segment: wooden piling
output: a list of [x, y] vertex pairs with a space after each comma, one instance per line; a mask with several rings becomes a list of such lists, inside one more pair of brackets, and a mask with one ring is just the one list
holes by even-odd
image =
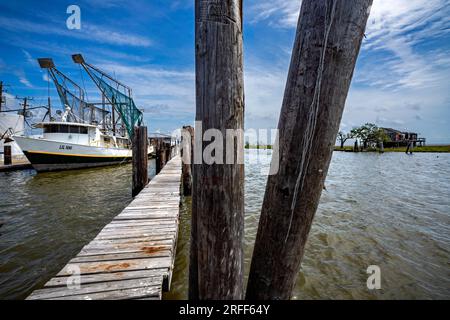
[[[218, 163], [206, 164], [204, 160], [201, 164], [194, 164], [193, 172], [192, 225], [194, 231], [191, 241], [192, 250], [190, 272], [190, 299], [243, 299], [243, 242], [244, 220], [244, 164], [223, 164]], [[223, 137], [214, 142], [225, 146], [226, 129], [243, 129], [244, 113], [243, 64], [241, 12], [242, 14], [241, 0], [218, 1], [214, 0], [195, 0], [196, 38], [195, 42], [196, 52], [196, 121], [202, 122], [202, 130], [195, 130], [195, 135], [201, 138], [208, 129], [218, 129]], [[227, 155], [231, 158], [236, 158], [237, 151], [244, 148], [241, 136], [232, 153]], [[208, 143], [203, 143], [199, 151], [200, 159]], [[225, 163], [227, 156], [224, 151], [222, 162]]]
[[182, 140], [181, 157], [183, 162], [182, 165], [183, 196], [188, 196], [192, 195], [192, 173], [193, 153], [194, 131], [193, 127], [189, 126], [184, 126], [182, 130]]
[[166, 156], [165, 149], [165, 145], [162, 138], [157, 138], [156, 141], [156, 149], [155, 153], [156, 157], [155, 156], [156, 168], [156, 174], [157, 174], [161, 171], [164, 166], [165, 162], [165, 154]]
[[132, 196], [135, 197], [148, 183], [148, 148], [147, 127], [140, 126], [134, 128], [133, 144], [132, 154], [133, 152], [132, 163], [132, 172], [133, 176], [132, 187]]
[[353, 151], [355, 152], [359, 152], [358, 140], [355, 140], [354, 144], [354, 148]]
[[248, 299], [290, 299], [299, 272], [305, 245], [324, 184], [341, 119], [355, 64], [359, 51], [369, 13], [372, 0], [349, 1], [327, 0], [303, 0], [286, 88], [278, 126], [279, 132], [279, 170], [277, 174], [269, 176], [252, 260], [246, 295]]
[[11, 165], [12, 163], [12, 150], [10, 145], [4, 145], [4, 165]]

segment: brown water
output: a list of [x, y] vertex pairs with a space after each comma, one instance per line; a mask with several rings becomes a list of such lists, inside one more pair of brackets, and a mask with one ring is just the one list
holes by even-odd
[[[0, 223], [4, 223], [0, 230], [0, 299], [23, 299], [35, 289], [39, 288], [53, 276], [90, 241], [97, 235], [100, 230], [125, 208], [131, 200], [131, 164], [99, 168], [38, 174], [33, 170], [0, 173]], [[150, 160], [150, 175], [154, 177], [154, 161]]]
[[[411, 157], [401, 153], [361, 154], [335, 152], [326, 185], [312, 229], [295, 292], [295, 299], [347, 299], [450, 298], [450, 154], [415, 154]], [[0, 221], [4, 223], [0, 230], [0, 299], [24, 298], [34, 289], [41, 286], [56, 273], [117, 214], [131, 201], [131, 167], [127, 165], [106, 168], [39, 174], [31, 170], [0, 174]], [[270, 155], [263, 155], [264, 164], [253, 164], [257, 150], [246, 150], [246, 173], [245, 266], [248, 271], [266, 181], [266, 177], [260, 174], [261, 167], [267, 166]], [[178, 299], [187, 297], [187, 285], [189, 248], [190, 198], [183, 199], [179, 240], [172, 289], [164, 298]], [[366, 289], [367, 267], [374, 264], [380, 266], [382, 289], [373, 291]]]
[[[450, 299], [450, 154], [415, 154], [411, 156], [401, 153], [386, 153], [382, 155], [371, 153], [351, 153], [335, 152], [326, 182], [326, 189], [323, 193], [306, 248], [302, 266], [294, 292], [294, 299]], [[260, 174], [261, 167], [268, 167], [269, 150], [266, 161], [260, 164], [247, 165], [256, 158], [257, 150], [247, 150], [245, 192], [246, 197], [245, 238], [245, 269], [247, 277], [267, 178]], [[175, 299], [187, 299], [190, 219], [189, 207], [191, 198], [184, 200], [175, 270], [172, 285], [172, 291], [164, 298]], [[381, 290], [368, 290], [366, 283], [368, 275], [366, 271], [369, 265], [378, 265], [381, 270]]]

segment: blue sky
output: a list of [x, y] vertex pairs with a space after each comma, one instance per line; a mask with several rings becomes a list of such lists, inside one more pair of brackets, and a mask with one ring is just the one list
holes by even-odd
[[[13, 96], [34, 96], [34, 105], [45, 104], [48, 93], [46, 74], [38, 68], [36, 57], [52, 57], [58, 68], [86, 88], [89, 99], [96, 100], [97, 91], [88, 78], [71, 60], [70, 55], [79, 52], [83, 53], [87, 61], [114, 75], [120, 80], [133, 88], [136, 104], [145, 110], [145, 118], [150, 131], [169, 132], [184, 125], [193, 123], [195, 111], [194, 34], [193, 0], [173, 0], [121, 1], [117, 0], [63, 1], [0, 1], [0, 79], [9, 85], [8, 105], [12, 106], [17, 103]], [[431, 143], [450, 143], [450, 40], [450, 0], [374, 0], [366, 34], [347, 101], [341, 128], [345, 131], [369, 121], [380, 125], [419, 132]], [[244, 0], [244, 19], [246, 128], [275, 128], [278, 120], [301, 0]], [[66, 28], [67, 6], [75, 4], [81, 8], [81, 30], [70, 30]], [[50, 95], [57, 101], [56, 93], [52, 85]]]

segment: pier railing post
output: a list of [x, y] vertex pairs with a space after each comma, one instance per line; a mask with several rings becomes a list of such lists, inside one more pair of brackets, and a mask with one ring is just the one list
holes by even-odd
[[290, 299], [299, 272], [305, 245], [319, 201], [331, 158], [354, 68], [364, 34], [372, 0], [349, 1], [331, 0], [303, 0], [300, 13], [296, 37], [278, 126], [279, 148], [279, 169], [277, 174], [269, 176], [267, 184], [251, 266], [246, 297], [250, 299]]
[[11, 165], [12, 163], [12, 149], [10, 145], [4, 145], [4, 165]]
[[147, 185], [148, 181], [148, 150], [147, 127], [142, 126], [134, 127], [134, 132], [132, 148], [132, 171], [133, 175], [132, 184], [132, 196], [134, 197]]
[[[197, 257], [190, 261], [190, 299], [243, 299], [243, 254], [244, 208], [244, 164], [236, 160], [238, 154], [243, 151], [243, 138], [239, 136], [235, 147], [222, 153], [223, 148], [213, 148], [207, 143], [202, 143], [198, 156], [202, 159], [203, 152], [210, 153], [200, 164], [195, 163], [193, 171], [192, 226], [196, 232], [191, 239], [191, 250], [196, 250]], [[203, 137], [206, 132], [215, 132], [213, 146], [221, 145], [226, 146], [227, 129], [240, 132], [243, 128], [244, 118], [243, 62], [242, 39], [242, 0], [219, 1], [215, 0], [195, 0], [195, 15], [196, 79], [196, 121], [202, 122], [202, 130], [195, 130], [195, 136]]]

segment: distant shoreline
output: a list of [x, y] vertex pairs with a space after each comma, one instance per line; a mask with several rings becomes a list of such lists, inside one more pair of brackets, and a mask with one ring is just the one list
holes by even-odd
[[[421, 146], [423, 147], [418, 146], [413, 148], [411, 152], [416, 153], [450, 153], [450, 145], [431, 145], [429, 146]], [[334, 151], [349, 152], [355, 152], [352, 146], [344, 146], [344, 148], [338, 147], [340, 146], [335, 146]], [[397, 147], [395, 148], [384, 148], [384, 152], [406, 152], [406, 147]], [[379, 152], [379, 149], [373, 148], [369, 148], [369, 149], [362, 151], [358, 151], [361, 152]]]
[[272, 145], [245, 145], [245, 149], [272, 149]]
[[[450, 153], [450, 145], [432, 145], [428, 146], [421, 146], [423, 147], [417, 146], [412, 149], [413, 153], [415, 152], [426, 153]], [[265, 150], [269, 149], [269, 150], [273, 148], [272, 145], [246, 145], [244, 149], [261, 149]], [[406, 152], [406, 147], [396, 147], [394, 148], [384, 148], [384, 152]], [[354, 152], [352, 146], [344, 146], [343, 150], [339, 146], [335, 146], [333, 151], [348, 152]], [[375, 148], [369, 148], [363, 151], [358, 152], [379, 152], [379, 149]]]

